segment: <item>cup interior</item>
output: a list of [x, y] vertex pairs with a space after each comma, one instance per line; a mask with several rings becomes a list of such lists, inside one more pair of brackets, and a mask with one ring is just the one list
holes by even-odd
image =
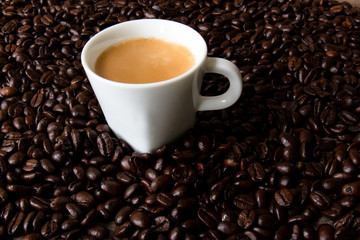
[[201, 35], [193, 29], [183, 24], [176, 22], [167, 20], [155, 19], [143, 19], [139, 20], [135, 20], [117, 24], [105, 29], [92, 37], [86, 44], [83, 49], [81, 57], [82, 64], [88, 74], [90, 70], [95, 76], [94, 68], [96, 61], [100, 54], [109, 47], [119, 42], [134, 38], [159, 38], [168, 41], [180, 44], [186, 47], [191, 51], [195, 58], [195, 64], [188, 72], [198, 68], [200, 64], [204, 61], [207, 54], [207, 47], [205, 42]]

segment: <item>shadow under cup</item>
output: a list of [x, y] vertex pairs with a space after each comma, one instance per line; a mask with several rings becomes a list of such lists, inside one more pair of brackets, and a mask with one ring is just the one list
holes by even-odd
[[[108, 124], [117, 137], [126, 140], [135, 151], [144, 152], [152, 152], [157, 148], [174, 140], [191, 128], [195, 121], [195, 116], [202, 97], [199, 93], [203, 76], [206, 70], [207, 54], [207, 48], [206, 43], [199, 33], [193, 29], [183, 24], [168, 20], [152, 19], [144, 19], [125, 22], [110, 27], [93, 36], [84, 46], [81, 57], [82, 64], [104, 114]], [[95, 74], [94, 69], [96, 61], [100, 54], [109, 47], [123, 41], [135, 38], [159, 38], [185, 46], [191, 51], [195, 59], [195, 63], [193, 67], [183, 74], [169, 80], [151, 83], [135, 84], [121, 83], [105, 79]], [[237, 97], [240, 97], [240, 89]]]

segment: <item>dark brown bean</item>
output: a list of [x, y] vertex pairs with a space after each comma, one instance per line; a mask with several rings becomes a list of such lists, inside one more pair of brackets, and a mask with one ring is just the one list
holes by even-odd
[[275, 192], [274, 196], [275, 200], [279, 206], [286, 206], [284, 207], [291, 205], [293, 201], [293, 195], [290, 190], [286, 188], [283, 188]]
[[315, 206], [316, 207], [320, 209], [326, 209], [330, 207], [330, 203], [331, 201], [329, 197], [325, 194], [319, 191], [315, 191], [311, 193], [310, 194], [309, 196], [311, 201]]
[[144, 228], [148, 227], [151, 223], [152, 221], [149, 215], [143, 211], [135, 211], [130, 214], [130, 220], [132, 224], [139, 227]]

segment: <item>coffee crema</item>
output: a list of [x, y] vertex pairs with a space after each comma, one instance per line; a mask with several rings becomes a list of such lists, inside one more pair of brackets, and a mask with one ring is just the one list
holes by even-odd
[[133, 83], [137, 84], [158, 82], [168, 80], [183, 74], [192, 68], [195, 64], [195, 58], [189, 49], [183, 45], [156, 38], [135, 38], [120, 42], [108, 48], [100, 55], [95, 64], [95, 73], [102, 77], [113, 81], [125, 83]]

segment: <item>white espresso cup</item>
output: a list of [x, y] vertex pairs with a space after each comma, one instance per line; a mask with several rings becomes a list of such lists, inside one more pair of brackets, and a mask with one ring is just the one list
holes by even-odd
[[[152, 19], [142, 19], [120, 23], [107, 28], [95, 35], [87, 42], [82, 51], [81, 58], [82, 64], [109, 126], [117, 137], [126, 141], [137, 152], [152, 152], [156, 149], [174, 140], [193, 127], [197, 111], [217, 110], [227, 108], [237, 101], [242, 91], [242, 80], [238, 68], [230, 61], [220, 58], [207, 57], [207, 45], [201, 35], [193, 29], [183, 24], [168, 20]], [[183, 45], [189, 49], [195, 58], [195, 63], [193, 67], [183, 74], [168, 80], [153, 83], [133, 84], [116, 82], [101, 77], [94, 72], [95, 63], [100, 54], [109, 47], [118, 43], [133, 38], [158, 38]], [[199, 94], [204, 73], [218, 73], [228, 78], [230, 85], [227, 91], [221, 95], [208, 97]]]

